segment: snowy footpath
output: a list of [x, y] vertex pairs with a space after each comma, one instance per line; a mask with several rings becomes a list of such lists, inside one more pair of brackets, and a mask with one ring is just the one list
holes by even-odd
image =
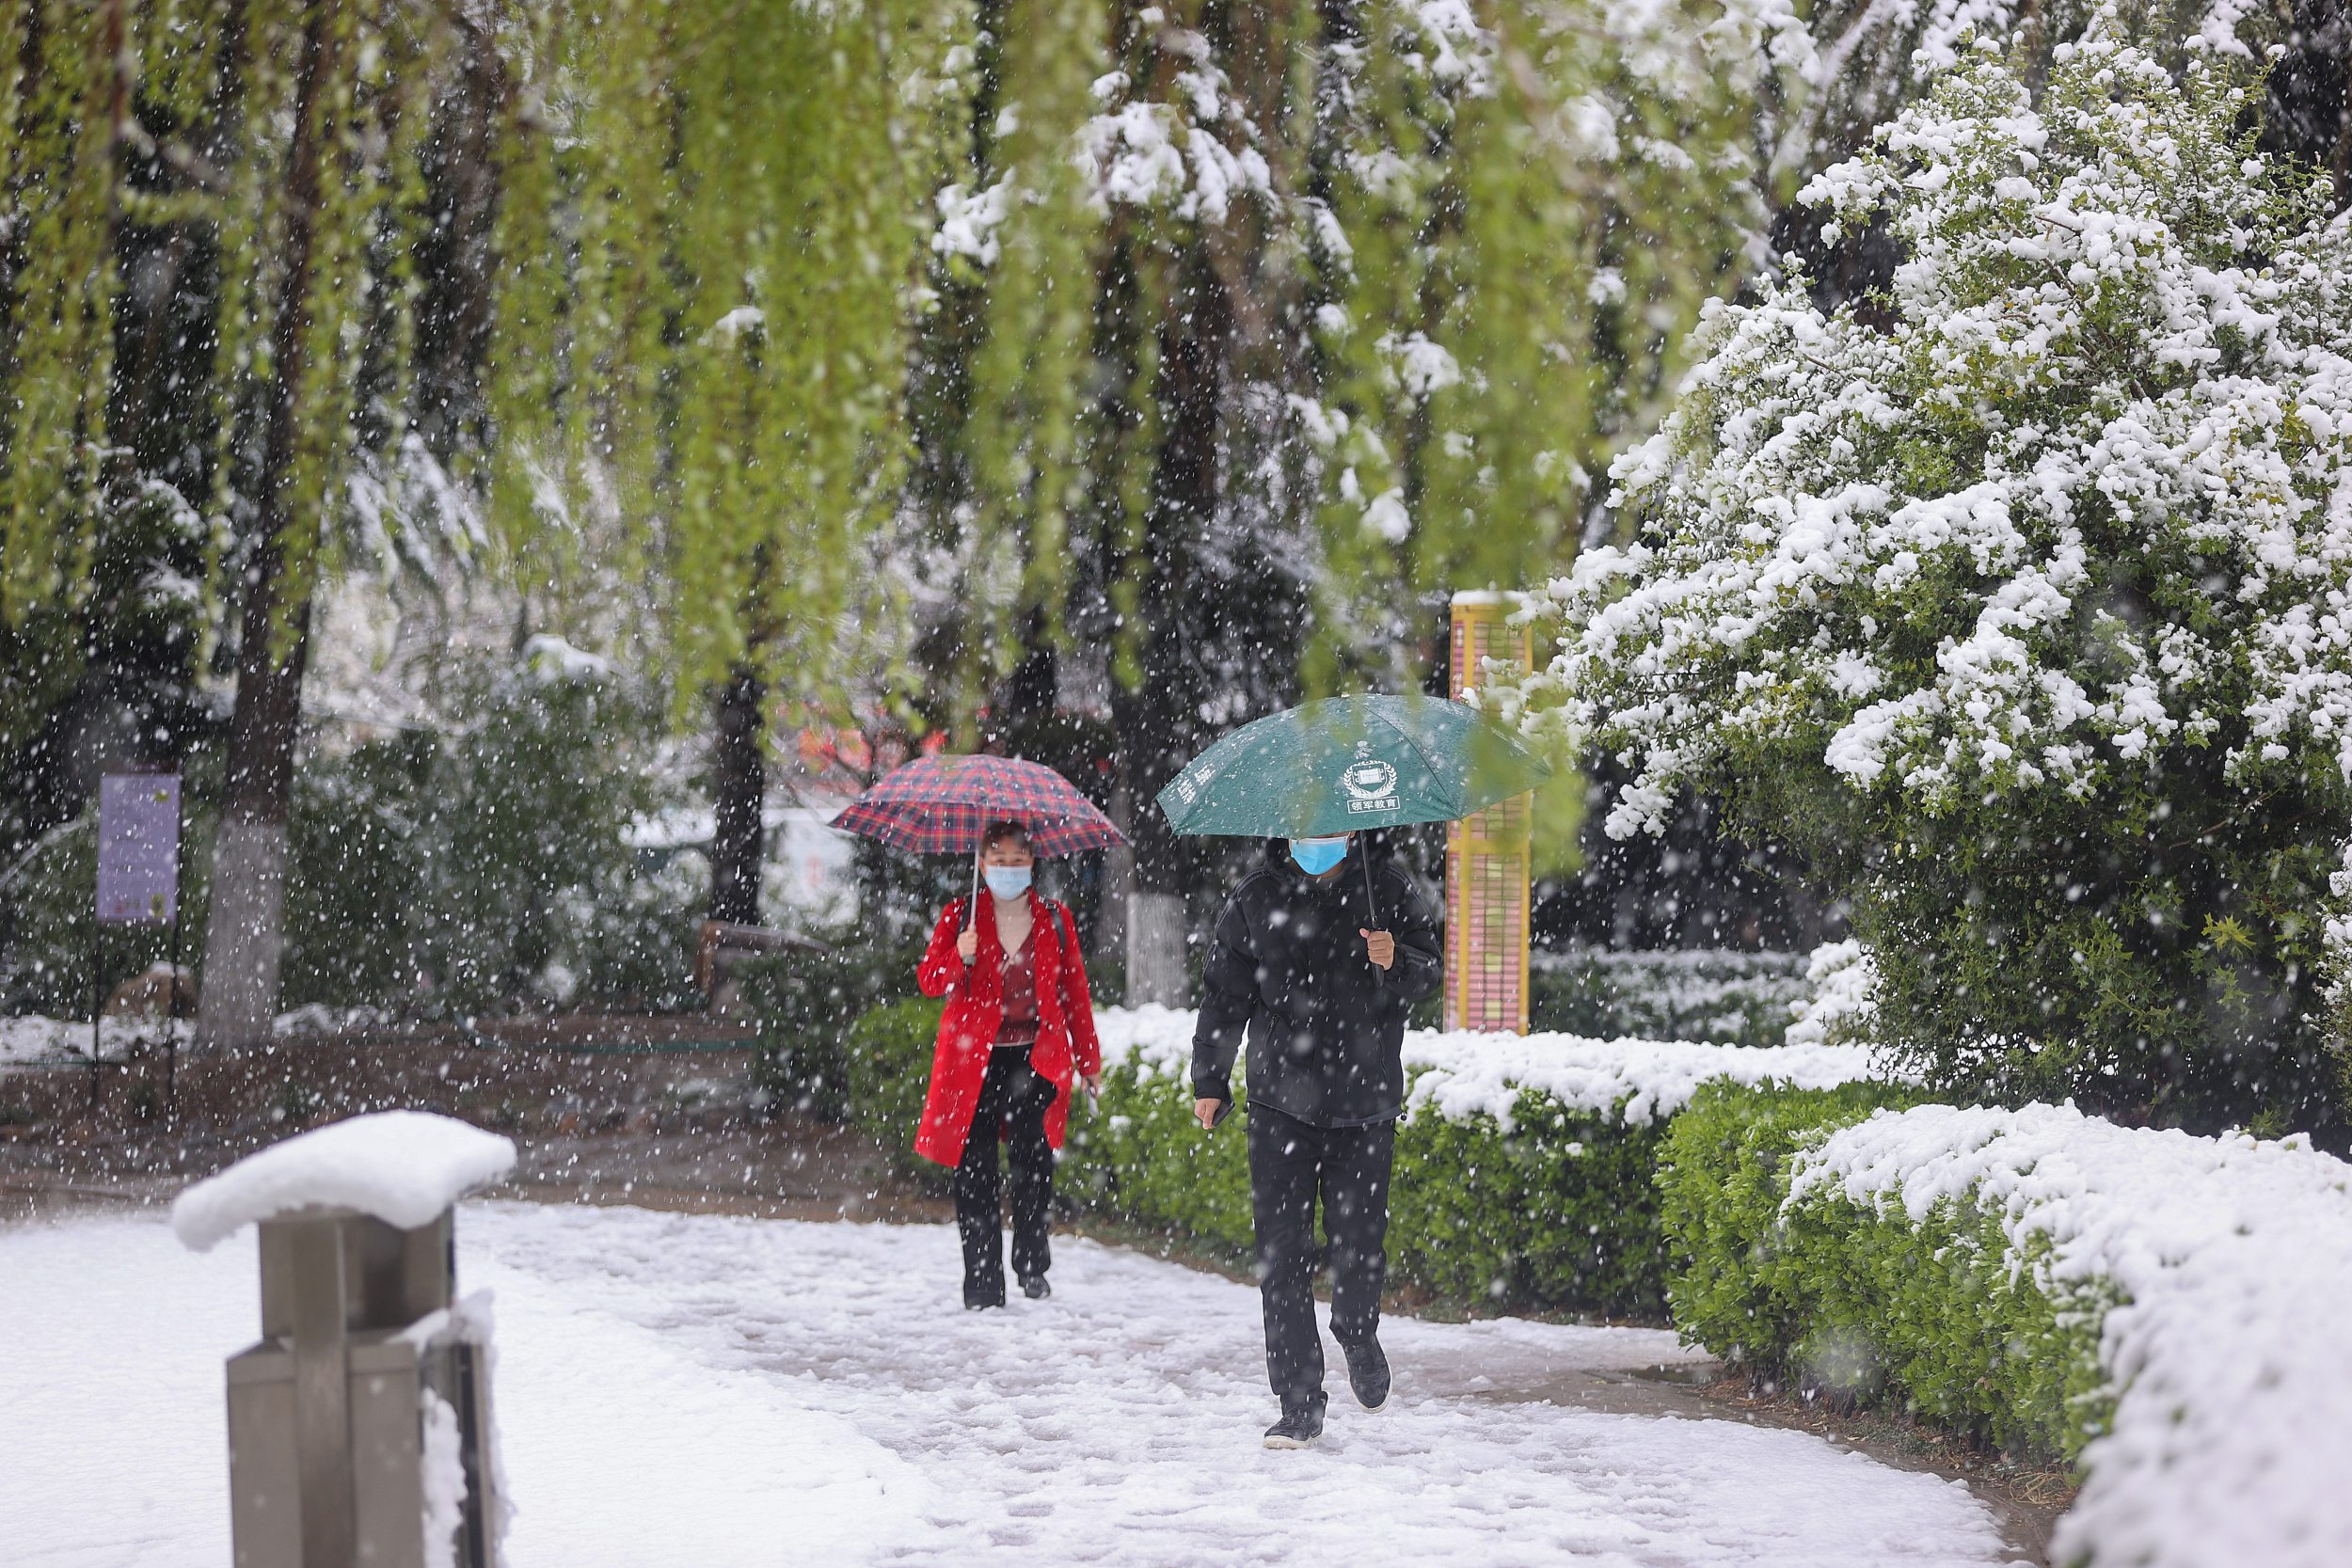
[[[1393, 1320], [1385, 1328], [1397, 1390], [1382, 1416], [1359, 1411], [1338, 1376], [1325, 1441], [1307, 1452], [1264, 1451], [1259, 1435], [1276, 1413], [1265, 1387], [1255, 1291], [1125, 1251], [1057, 1238], [1054, 1298], [977, 1315], [961, 1311], [953, 1229], [690, 1216], [625, 1210], [469, 1202], [459, 1211], [460, 1288], [497, 1292], [496, 1396], [514, 1519], [510, 1568], [716, 1568], [760, 1564], [1408, 1564], [1951, 1568], [2009, 1562], [1992, 1515], [1958, 1483], [1892, 1469], [1803, 1433], [1717, 1421], [1593, 1413], [1541, 1397], [1574, 1370], [1632, 1367], [1682, 1356], [1669, 1334], [1498, 1321], [1458, 1326]], [[254, 1232], [199, 1256], [182, 1248], [160, 1217], [105, 1215], [0, 1231], [0, 1560], [25, 1568], [206, 1568], [230, 1562], [220, 1362], [255, 1337]]]

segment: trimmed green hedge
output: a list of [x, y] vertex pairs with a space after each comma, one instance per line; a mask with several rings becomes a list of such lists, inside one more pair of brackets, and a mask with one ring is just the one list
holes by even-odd
[[856, 1020], [842, 1040], [841, 1054], [851, 1123], [887, 1145], [911, 1148], [925, 1101], [944, 1002], [917, 996], [870, 1008]]
[[848, 946], [826, 952], [787, 951], [751, 959], [736, 971], [741, 1000], [759, 1021], [757, 1076], [773, 1101], [830, 1119], [860, 1117], [856, 1091], [850, 1083], [850, 1036], [868, 1016], [902, 1007], [928, 1009], [934, 1030], [941, 1004], [919, 996], [876, 1007], [877, 997], [903, 996], [917, 956], [912, 949]]
[[[1399, 1125], [1388, 1244], [1391, 1284], [1424, 1288], [1440, 1298], [1583, 1308], [1657, 1317], [1664, 1311], [1665, 1261], [1651, 1180], [1661, 1131], [1566, 1110], [1547, 1095], [1522, 1093], [1509, 1135], [1485, 1114], [1456, 1123], [1425, 1110]], [[1107, 1069], [1101, 1110], [1074, 1117], [1057, 1185], [1063, 1194], [1136, 1222], [1181, 1232], [1240, 1259], [1254, 1248], [1247, 1146], [1247, 1103], [1216, 1132], [1204, 1134], [1191, 1117], [1189, 1089], [1130, 1061]]]
[[[1596, 1310], [1657, 1318], [1665, 1312], [1667, 1260], [1653, 1175], [1664, 1129], [1567, 1109], [1547, 1094], [1522, 1092], [1509, 1134], [1486, 1114], [1452, 1122], [1426, 1109], [1400, 1126], [1389, 1241], [1391, 1281], [1450, 1299]], [[1203, 1133], [1192, 1119], [1188, 1087], [1133, 1057], [1107, 1066], [1100, 1107], [1073, 1106], [1057, 1179], [1057, 1192], [1073, 1203], [1178, 1234], [1238, 1259], [1248, 1258], [1255, 1245], [1247, 1164], [1247, 1104], [1214, 1133]], [[932, 1173], [909, 1148], [928, 1080], [941, 1004], [918, 999], [874, 1007], [850, 1030], [845, 1045], [850, 1118], [897, 1152], [900, 1170]]]
[[[1193, 1118], [1190, 1088], [1131, 1059], [1106, 1065], [1101, 1103], [1093, 1111], [1074, 1107], [1057, 1189], [1074, 1200], [1144, 1225], [1184, 1234], [1238, 1260], [1255, 1250], [1248, 1163], [1246, 1102], [1214, 1132], [1204, 1132]], [[1236, 1093], [1247, 1095], [1237, 1071]]]
[[1607, 1116], [1567, 1109], [1550, 1095], [1522, 1090], [1514, 1105], [1510, 1132], [1484, 1112], [1456, 1122], [1424, 1107], [1398, 1127], [1389, 1247], [1392, 1277], [1448, 1298], [1602, 1310], [1613, 1314], [1662, 1318], [1668, 1263], [1652, 1180], [1663, 1130], [1653, 1125], [1627, 1126], [1621, 1104]]
[[1685, 1337], [1764, 1375], [1836, 1390], [1867, 1402], [1886, 1402], [2008, 1451], [2074, 1459], [2112, 1412], [2096, 1359], [2101, 1320], [2114, 1297], [2090, 1290], [2061, 1302], [2047, 1298], [2009, 1260], [1998, 1214], [1947, 1199], [1915, 1227], [1899, 1208], [1884, 1216], [1824, 1185], [1784, 1212], [1796, 1156], [1881, 1108], [1899, 1109], [1923, 1098], [1901, 1087], [1862, 1083], [1828, 1091], [1749, 1090], [1708, 1084], [1670, 1125], [1658, 1172], [1664, 1232], [1682, 1259], [1667, 1287], [1675, 1322]]

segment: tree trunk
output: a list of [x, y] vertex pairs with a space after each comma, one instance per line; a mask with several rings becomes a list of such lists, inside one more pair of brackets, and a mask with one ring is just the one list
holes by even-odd
[[[314, 242], [326, 143], [324, 102], [336, 69], [338, 40], [330, 6], [314, 6], [306, 24], [283, 199], [286, 212], [283, 290], [273, 328], [273, 376], [260, 477], [260, 538], [245, 577], [238, 685], [230, 735], [221, 824], [217, 834], [197, 1040], [202, 1047], [241, 1048], [266, 1042], [277, 1005], [284, 941], [283, 906], [292, 779], [310, 616], [307, 573], [291, 574], [285, 553], [289, 488], [298, 450], [299, 395], [306, 375]], [[305, 584], [294, 600], [285, 596], [296, 583]]]
[[[1093, 956], [1106, 959], [1125, 960], [1129, 946], [1129, 907], [1135, 885], [1135, 853], [1130, 845], [1120, 845], [1104, 851]], [[1113, 787], [1105, 815], [1132, 841], [1134, 832], [1133, 796], [1122, 774]]]
[[715, 810], [709, 919], [746, 925], [759, 924], [759, 897], [764, 847], [763, 682], [747, 666], [738, 666], [717, 695], [712, 784]]

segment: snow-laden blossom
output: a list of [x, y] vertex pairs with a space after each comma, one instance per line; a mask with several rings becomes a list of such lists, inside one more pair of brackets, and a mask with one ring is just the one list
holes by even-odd
[[1453, 353], [1417, 330], [1407, 335], [1383, 334], [1375, 346], [1388, 361], [1394, 383], [1413, 397], [1425, 398], [1436, 391], [1459, 384], [1464, 378]]
[[1617, 505], [1642, 524], [1637, 544], [1591, 550], [1530, 608], [1568, 626], [1557, 657], [1505, 703], [1530, 724], [1583, 733], [1642, 763], [1607, 820], [1612, 834], [1661, 831], [1676, 792], [1761, 755], [1812, 756], [1850, 790], [1939, 811], [2027, 790], [2076, 797], [2146, 779], [2170, 748], [2215, 749], [2239, 789], [2312, 767], [2352, 780], [2352, 243], [2310, 187], [2278, 188], [2249, 168], [2232, 123], [2243, 95], [2197, 64], [2181, 86], [2147, 55], [2097, 34], [2061, 55], [2041, 108], [1994, 55], [1980, 51], [1882, 133], [1878, 149], [1820, 175], [1800, 198], [1849, 226], [1886, 214], [1906, 250], [1887, 301], [1822, 315], [1795, 277], [1749, 306], [1709, 305], [1677, 409], [1661, 434], [1613, 465]]
[[1093, 98], [1104, 107], [1078, 128], [1073, 155], [1099, 212], [1120, 205], [1167, 211], [1177, 218], [1222, 225], [1244, 196], [1271, 199], [1273, 182], [1259, 132], [1229, 90], [1226, 73], [1210, 59], [1209, 44], [1198, 34], [1173, 28], [1161, 35], [1159, 48], [1190, 63], [1171, 76], [1172, 92], [1163, 100], [1133, 97], [1136, 85], [1126, 71], [1111, 71], [1092, 84]]
[[941, 218], [930, 242], [934, 251], [943, 256], [964, 256], [985, 266], [993, 263], [999, 253], [997, 231], [1007, 217], [1014, 190], [1013, 181], [1009, 176], [977, 193], [959, 183], [946, 186], [934, 198]]
[[1876, 1007], [1877, 969], [1866, 946], [1858, 941], [1849, 940], [1821, 945], [1811, 954], [1805, 976], [1811, 995], [1791, 1005], [1793, 1021], [1784, 1034], [1789, 1046], [1820, 1045], [1861, 1033]]

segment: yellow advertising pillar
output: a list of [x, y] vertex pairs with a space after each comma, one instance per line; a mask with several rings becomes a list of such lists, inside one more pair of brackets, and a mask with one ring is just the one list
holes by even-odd
[[[1448, 826], [1443, 1026], [1448, 1029], [1527, 1032], [1529, 1025], [1529, 970], [1533, 795], [1519, 795]], [[1508, 626], [1505, 619], [1517, 607], [1516, 596], [1495, 592], [1462, 592], [1452, 597], [1451, 690], [1455, 697], [1481, 685], [1483, 659], [1512, 659], [1523, 671], [1530, 667], [1531, 646], [1529, 629]]]

